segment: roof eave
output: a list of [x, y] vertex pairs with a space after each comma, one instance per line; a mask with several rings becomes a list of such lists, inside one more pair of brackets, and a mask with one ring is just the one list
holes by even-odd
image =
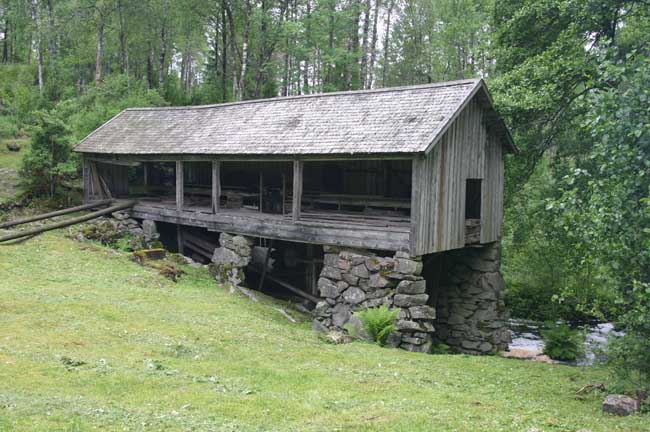
[[77, 149], [80, 146], [87, 140], [108, 125], [114, 120], [123, 114], [126, 110], [122, 110], [100, 126], [94, 130], [89, 134], [77, 143], [72, 149], [72, 151], [80, 153], [84, 152]]
[[504, 120], [498, 113], [494, 105], [493, 101], [486, 84], [483, 79], [479, 79], [464, 99], [459, 102], [452, 115], [436, 128], [430, 137], [429, 142], [424, 152], [425, 156], [429, 154], [451, 126], [471, 100], [475, 97], [479, 90], [483, 90], [490, 106], [498, 116], [498, 123], [503, 132], [504, 143], [509, 153], [518, 154], [519, 150], [515, 144], [512, 136]]

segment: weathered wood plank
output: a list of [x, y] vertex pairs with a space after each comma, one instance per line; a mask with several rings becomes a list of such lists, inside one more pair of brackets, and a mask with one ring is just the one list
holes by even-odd
[[302, 221], [296, 224], [290, 219], [277, 215], [264, 214], [262, 219], [257, 211], [249, 215], [241, 212], [211, 214], [186, 211], [178, 212], [173, 208], [165, 208], [149, 207], [139, 203], [133, 209], [133, 217], [178, 224], [203, 227], [213, 231], [255, 236], [264, 238], [311, 243], [370, 248], [384, 250], [409, 250], [409, 232], [407, 227], [403, 232], [376, 229], [372, 227], [347, 226], [343, 224], [325, 224], [309, 223]]
[[[466, 106], [422, 163], [421, 173], [414, 177], [412, 220], [412, 250], [419, 255], [464, 247], [465, 241], [465, 200], [467, 179], [482, 179], [481, 238], [482, 243], [499, 240], [501, 233], [501, 226], [503, 215], [503, 167], [502, 146], [498, 138], [486, 128], [483, 109], [476, 100]], [[414, 185], [417, 180], [419, 186]]]
[[300, 213], [302, 200], [303, 180], [303, 170], [304, 166], [303, 161], [299, 160], [295, 160], [293, 167], [293, 189], [292, 212], [292, 217], [294, 222], [300, 220]]
[[176, 205], [177, 211], [181, 212], [183, 210], [184, 198], [184, 182], [183, 161], [176, 161]]
[[221, 189], [220, 163], [221, 162], [217, 160], [212, 160], [211, 177], [211, 194], [212, 212], [215, 213], [219, 212]]
[[83, 198], [84, 202], [90, 202], [90, 162], [88, 158], [82, 156], [82, 167], [83, 189]]

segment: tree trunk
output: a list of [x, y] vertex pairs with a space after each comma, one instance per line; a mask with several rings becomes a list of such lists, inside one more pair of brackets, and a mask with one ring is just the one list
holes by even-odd
[[149, 53], [147, 57], [147, 80], [149, 90], [154, 88], [154, 81], [153, 61], [154, 55], [155, 55], [153, 46], [150, 41], [149, 46]]
[[[238, 50], [236, 43], [235, 27], [234, 22], [232, 11], [229, 4], [224, 1], [224, 5], [230, 29], [230, 41], [232, 52], [239, 58], [241, 64], [241, 56]], [[233, 69], [232, 74], [232, 95], [237, 99], [237, 77], [235, 72]], [[237, 64], [233, 60], [233, 65]]]
[[242, 46], [242, 56], [239, 80], [237, 88], [238, 92], [237, 96], [237, 100], [243, 100], [245, 97], [245, 79], [247, 70], [248, 60], [248, 51], [250, 27], [251, 17], [250, 18], [252, 6], [250, 0], [246, 0], [246, 7], [244, 19], [245, 24], [244, 29], [243, 39]]
[[188, 59], [187, 51], [183, 51], [181, 57], [180, 81], [181, 87], [184, 91], [185, 90], [186, 82], [187, 63]]
[[[255, 76], [255, 87], [253, 95], [253, 99], [259, 99], [261, 96], [261, 89], [263, 86], [265, 79], [265, 69], [268, 39], [268, 37], [264, 37], [260, 44], [257, 60], [257, 66]], [[262, 0], [261, 7], [262, 5], [262, 17], [260, 34], [267, 35], [268, 28], [267, 21], [267, 12], [266, 1]]]
[[[328, 56], [332, 56], [334, 49], [333, 43], [334, 39], [334, 22], [335, 6], [334, 2], [330, 2], [330, 7], [328, 19]], [[333, 83], [333, 70], [331, 60], [327, 62], [326, 71], [325, 84], [329, 85]]]
[[352, 13], [351, 34], [347, 48], [350, 57], [355, 59], [354, 63], [348, 63], [346, 66], [346, 73], [345, 80], [347, 89], [353, 89], [358, 88], [358, 81], [360, 74], [360, 66], [359, 51], [360, 47], [359, 28], [362, 14], [360, 0], [354, 0], [351, 7], [353, 8]]
[[368, 43], [368, 36], [370, 25], [371, 4], [371, 0], [366, 0], [365, 8], [364, 13], [364, 18], [362, 37], [361, 65], [360, 68], [360, 88], [365, 88], [366, 84], [367, 72], [367, 65]]
[[103, 48], [104, 29], [105, 25], [103, 13], [100, 12], [98, 17], [97, 30], [97, 48], [96, 53], [95, 76], [95, 83], [98, 84], [102, 81], [102, 70]]
[[54, 22], [54, 17], [52, 0], [47, 0], [48, 22], [48, 51], [51, 57], [55, 56], [56, 50], [56, 34]]
[[158, 85], [161, 90], [164, 86], [165, 74], [165, 66], [167, 50], [167, 27], [166, 29], [167, 22], [168, 0], [163, 0], [162, 19], [160, 33], [160, 42], [159, 65], [159, 70]]
[[388, 9], [384, 41], [384, 55], [382, 71], [382, 86], [385, 87], [387, 86], [388, 71], [389, 66], [388, 62], [389, 48], [390, 37], [391, 19], [393, 9], [395, 0], [390, 0], [390, 4]]
[[372, 37], [370, 47], [370, 61], [368, 69], [368, 76], [366, 85], [366, 89], [372, 88], [374, 77], [374, 69], [376, 61], [376, 48], [378, 33], [378, 16], [380, 9], [381, 4], [381, 0], [375, 0], [375, 9], [373, 19], [373, 24]]
[[214, 62], [212, 66], [214, 69], [214, 77], [215, 95], [218, 95], [219, 85], [220, 66], [219, 43], [219, 24], [218, 17], [215, 15], [212, 20], [214, 27], [214, 33], [213, 46], [212, 48], [214, 52]]
[[[310, 94], [309, 85], [309, 54], [305, 54], [304, 66], [303, 81], [303, 85], [302, 94]], [[311, 0], [306, 0], [306, 17], [307, 21], [306, 30], [306, 35], [311, 35]]]
[[9, 29], [10, 23], [8, 15], [8, 10], [5, 10], [5, 23], [3, 33], [4, 38], [3, 41], [3, 47], [1, 61], [4, 64], [8, 63], [9, 57]]
[[[289, 37], [287, 36], [285, 40], [285, 50], [283, 58], [284, 67], [284, 71], [282, 93], [283, 96], [289, 96], [290, 65], [289, 56]], [[286, 0], [284, 4], [285, 6], [285, 10], [283, 15], [283, 19], [285, 23], [288, 21], [289, 14], [289, 10], [288, 5], [289, 0]]]
[[163, 25], [160, 32], [160, 44], [159, 61], [158, 82], [158, 86], [161, 90], [164, 86], [165, 73], [166, 48], [166, 30]]
[[222, 96], [222, 102], [227, 102], [227, 38], [226, 15], [226, 9], [225, 0], [222, 0], [221, 20], [222, 42], [222, 56], [221, 60], [222, 74], [221, 80]]
[[120, 0], [118, 4], [119, 22], [119, 32], [120, 54], [121, 63], [120, 66], [121, 73], [128, 75], [129, 71], [129, 63], [128, 46], [127, 39], [126, 18], [124, 12], [124, 5], [122, 0]]
[[[38, 85], [39, 89], [39, 93], [42, 97], [44, 88], [43, 75], [43, 62], [41, 38], [41, 28], [39, 12], [39, 5], [38, 0], [32, 0], [32, 17], [35, 24], [36, 38], [37, 60]], [[30, 55], [31, 53], [31, 45], [30, 47]]]

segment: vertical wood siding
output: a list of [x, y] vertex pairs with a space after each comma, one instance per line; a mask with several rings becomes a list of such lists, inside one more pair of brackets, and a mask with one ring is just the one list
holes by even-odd
[[128, 180], [129, 168], [126, 166], [112, 164], [96, 163], [97, 173], [103, 180], [113, 196], [114, 197], [123, 197], [128, 195]]
[[502, 234], [503, 208], [504, 172], [503, 149], [502, 145], [494, 137], [490, 137], [487, 141], [486, 160], [485, 164], [486, 168], [486, 176], [483, 185], [481, 204], [482, 204], [481, 215], [481, 243], [486, 243], [499, 240]]
[[482, 179], [481, 243], [499, 240], [501, 233], [503, 194], [503, 164], [501, 143], [489, 133], [484, 124], [484, 110], [475, 98], [464, 110], [429, 154], [425, 157], [413, 160], [412, 221], [411, 252], [418, 255], [465, 247], [465, 200], [467, 179]]

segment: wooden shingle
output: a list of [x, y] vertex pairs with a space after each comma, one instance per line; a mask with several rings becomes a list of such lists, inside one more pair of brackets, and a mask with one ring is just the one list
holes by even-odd
[[84, 153], [145, 155], [158, 154], [231, 155], [342, 155], [365, 154], [412, 154], [425, 152], [478, 89], [485, 86], [482, 80], [465, 80], [427, 85], [365, 91], [345, 92], [258, 100], [206, 106], [157, 108], [134, 108], [125, 110], [84, 139], [76, 146], [75, 151]]

